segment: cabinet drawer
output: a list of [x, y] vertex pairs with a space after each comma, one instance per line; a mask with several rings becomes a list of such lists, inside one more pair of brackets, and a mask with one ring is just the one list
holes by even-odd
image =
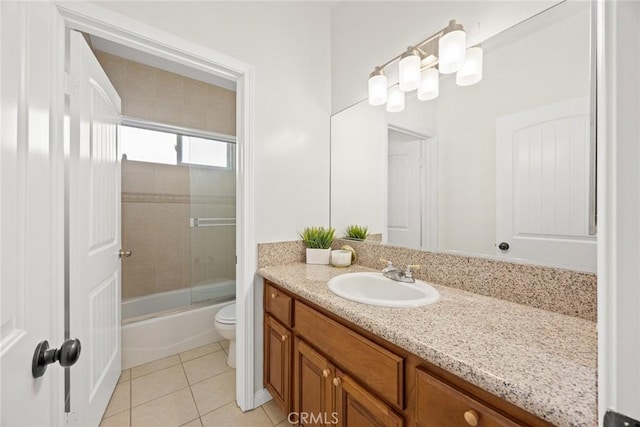
[[476, 426], [481, 427], [513, 427], [522, 425], [515, 422], [482, 403], [471, 396], [458, 390], [423, 370], [416, 369], [416, 422], [418, 426], [427, 427], [437, 426], [460, 427]]
[[285, 325], [291, 328], [292, 324], [292, 315], [293, 299], [289, 296], [283, 293], [265, 281], [265, 310]]
[[309, 342], [330, 357], [335, 363], [343, 368], [385, 400], [399, 408], [404, 409], [403, 383], [404, 371], [404, 359], [354, 332], [296, 300], [295, 330]]

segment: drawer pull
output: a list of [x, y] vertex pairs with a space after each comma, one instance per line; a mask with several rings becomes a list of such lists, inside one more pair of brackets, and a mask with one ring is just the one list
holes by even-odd
[[341, 379], [339, 377], [335, 377], [333, 380], [333, 384], [337, 387], [340, 386], [341, 382]]
[[330, 370], [329, 369], [325, 369], [322, 371], [323, 377], [328, 378], [330, 374]]
[[276, 293], [272, 293], [271, 296], [272, 299], [274, 299], [278, 296], [277, 295]]
[[282, 335], [281, 337], [281, 341], [284, 342], [286, 341], [287, 337], [287, 335]]
[[477, 412], [473, 410], [469, 410], [464, 413], [464, 418], [468, 425], [474, 427], [478, 426], [479, 421], [479, 417], [480, 418]]

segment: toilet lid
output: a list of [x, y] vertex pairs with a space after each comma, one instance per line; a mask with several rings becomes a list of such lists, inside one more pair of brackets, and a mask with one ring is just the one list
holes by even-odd
[[231, 304], [224, 307], [218, 311], [215, 317], [216, 321], [221, 322], [219, 323], [234, 324], [236, 321], [236, 304], [235, 302]]

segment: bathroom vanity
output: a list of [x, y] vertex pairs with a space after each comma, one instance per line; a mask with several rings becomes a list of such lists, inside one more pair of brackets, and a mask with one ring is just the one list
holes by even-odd
[[[442, 286], [436, 286], [442, 297], [438, 303], [422, 307], [403, 309], [368, 306], [343, 299], [329, 292], [326, 283], [331, 277], [348, 272], [373, 270], [361, 266], [339, 269], [295, 263], [261, 268], [258, 273], [265, 277], [264, 300], [264, 381], [267, 388], [286, 413], [295, 412], [293, 421], [305, 413], [325, 425], [440, 426], [590, 426], [596, 424], [595, 323]], [[307, 418], [301, 424], [315, 424], [312, 418]]]

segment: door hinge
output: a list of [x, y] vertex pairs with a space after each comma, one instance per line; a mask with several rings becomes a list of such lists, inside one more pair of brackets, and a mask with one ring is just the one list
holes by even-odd
[[64, 81], [64, 93], [72, 96], [77, 94], [78, 90], [78, 82], [76, 78], [71, 74], [67, 72], [65, 72]]

